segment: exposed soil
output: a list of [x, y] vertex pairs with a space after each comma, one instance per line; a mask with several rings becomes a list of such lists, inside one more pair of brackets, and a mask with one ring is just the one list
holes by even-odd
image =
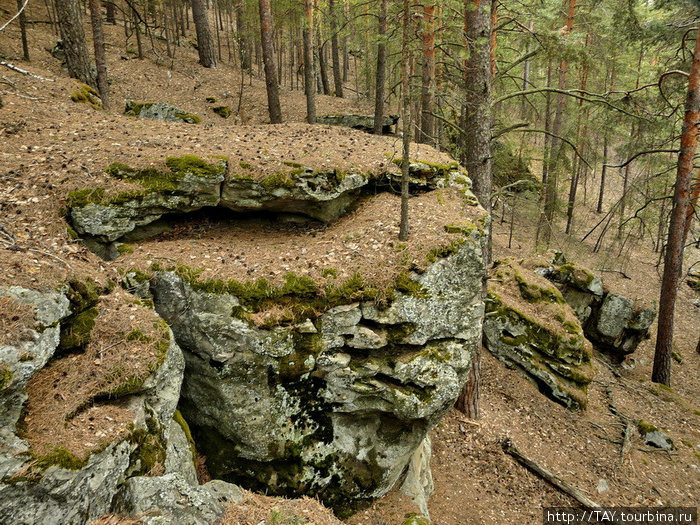
[[[0, 286], [20, 285], [37, 289], [51, 289], [72, 277], [116, 280], [128, 261], [143, 265], [165, 247], [192, 266], [208, 267], [211, 276], [232, 267], [231, 276], [247, 275], [254, 259], [256, 276], [283, 273], [301, 261], [317, 270], [329, 265], [345, 272], [347, 260], [359, 260], [375, 252], [396, 254], [389, 243], [396, 230], [393, 195], [379, 196], [388, 203], [363, 228], [384, 228], [383, 237], [359, 233], [358, 239], [342, 238], [335, 254], [317, 252], [322, 231], [291, 227], [265, 260], [251, 231], [237, 237], [247, 261], [235, 258], [236, 244], [226, 246], [216, 224], [196, 225], [134, 248], [134, 253], [112, 264], [105, 263], [69, 237], [59, 212], [66, 194], [74, 188], [114, 183], [101, 170], [112, 162], [162, 167], [165, 156], [193, 154], [203, 157], [229, 155], [233, 167], [243, 161], [274, 172], [289, 162], [329, 164], [356, 159], [376, 165], [401, 148], [395, 138], [381, 138], [381, 147], [369, 151], [376, 138], [325, 126], [303, 126], [303, 92], [282, 89], [283, 114], [292, 124], [259, 128], [267, 120], [263, 82], [256, 77], [250, 87], [246, 80], [240, 114], [236, 115], [239, 74], [226, 64], [214, 71], [199, 68], [192, 49], [178, 48], [178, 59], [167, 62], [151, 53], [142, 62], [123, 52], [121, 27], [107, 27], [108, 51], [114, 110], [103, 113], [69, 99], [76, 87], [46, 50], [57, 39], [46, 25], [32, 25], [29, 35], [32, 63], [22, 63], [17, 25], [0, 33], [0, 53], [14, 64], [56, 81], [44, 81], [3, 69], [0, 73], [0, 91], [5, 105], [0, 111], [0, 224], [8, 235], [0, 235]], [[650, 383], [656, 330], [622, 366], [611, 364], [597, 353], [593, 361], [597, 376], [589, 389], [589, 405], [585, 413], [570, 412], [540, 394], [536, 387], [483, 352], [481, 418], [477, 423], [452, 412], [433, 432], [433, 468], [436, 490], [430, 502], [431, 517], [436, 524], [537, 523], [544, 505], [573, 505], [574, 501], [521, 467], [501, 450], [502, 439], [510, 437], [521, 451], [604, 505], [697, 505], [700, 492], [700, 387], [698, 380], [700, 357], [696, 352], [700, 310], [692, 304], [700, 295], [682, 284], [677, 305], [674, 346], [681, 362], [672, 362], [672, 391]], [[606, 242], [599, 253], [592, 253], [592, 239], [579, 240], [601, 218], [585, 206], [576, 213], [575, 236], [556, 235], [551, 245], [602, 276], [607, 287], [633, 297], [657, 300], [660, 280], [656, 257], [646, 241]], [[520, 259], [534, 254], [535, 204], [523, 200], [515, 203], [515, 232], [510, 249], [508, 225], [494, 216], [494, 258], [510, 256]], [[203, 118], [199, 125], [138, 120], [121, 115], [122, 105], [127, 100], [170, 102]], [[107, 426], [90, 420], [90, 410], [81, 413], [83, 429], [65, 438], [62, 430], [36, 420], [36, 448], [64, 438], [75, 445], [76, 453], [96, 445]], [[351, 524], [394, 525], [402, 522], [406, 513], [417, 509], [395, 491], [346, 521]], [[646, 446], [635, 428], [629, 451], [621, 458], [625, 421], [611, 407], [634, 423], [641, 418], [666, 431], [677, 447], [668, 454]], [[93, 348], [90, 354], [68, 356], [46, 369], [47, 413], [62, 417], [76, 405], [53, 397], [53, 374], [70, 359], [79, 359], [85, 375], [101, 370]], [[372, 112], [366, 101], [318, 96], [319, 113]], [[421, 197], [413, 199], [414, 243], [428, 243], [418, 238]], [[230, 104], [235, 114], [228, 120], [211, 113], [211, 105]], [[29, 19], [45, 19], [44, 7], [29, 5]], [[696, 249], [687, 252], [687, 267], [700, 260]], [[599, 480], [605, 479], [611, 489], [598, 495]], [[313, 523], [336, 523], [321, 512]], [[33, 320], [21, 318], [16, 331], [31, 326]], [[284, 143], [283, 132], [293, 136], [293, 148]], [[12, 12], [16, 4], [2, 0], [0, 6]], [[250, 514], [239, 520], [262, 515], [249, 504]], [[334, 146], [332, 151], [313, 150], [322, 144]], [[84, 380], [86, 375], [71, 379], [73, 386]], [[205, 102], [208, 95], [218, 98], [215, 104]], [[66, 372], [81, 368], [75, 362]], [[117, 340], [105, 338], [104, 347]]]

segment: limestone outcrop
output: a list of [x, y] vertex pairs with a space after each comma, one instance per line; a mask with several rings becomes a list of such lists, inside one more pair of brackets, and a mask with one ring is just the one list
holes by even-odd
[[626, 355], [633, 352], [642, 341], [649, 338], [649, 329], [656, 317], [656, 305], [644, 300], [630, 298], [606, 289], [601, 278], [588, 269], [580, 265], [566, 261], [561, 254], [557, 254], [551, 264], [543, 264], [541, 260], [525, 262], [528, 267], [533, 268], [535, 272], [551, 281], [558, 287], [567, 303], [572, 307], [583, 327], [585, 336], [598, 347], [621, 360]]
[[[177, 488], [192, 496], [190, 505], [178, 500], [183, 513], [167, 523], [210, 523], [225, 511], [222, 495], [234, 497], [238, 489], [222, 482], [210, 487], [197, 485], [193, 456], [180, 421], [173, 416], [179, 397], [184, 367], [183, 356], [171, 333], [153, 313], [137, 318], [130, 334], [114, 334], [121, 340], [114, 347], [127, 345], [127, 353], [116, 356], [104, 338], [98, 342], [100, 366], [95, 366], [89, 341], [82, 354], [63, 354], [61, 341], [79, 341], [74, 337], [66, 337], [65, 331], [87, 326], [87, 332], [97, 330], [102, 337], [115, 317], [108, 312], [115, 307], [129, 308], [128, 297], [122, 292], [109, 294], [92, 324], [80, 324], [72, 314], [82, 307], [78, 304], [83, 298], [74, 283], [57, 292], [41, 292], [18, 287], [0, 288], [0, 298], [19, 307], [28, 306], [33, 315], [21, 335], [0, 345], [0, 513], [0, 522], [17, 524], [82, 525], [112, 511], [115, 495], [139, 487], [138, 498], [123, 498], [119, 510], [131, 515], [156, 506], [167, 508], [168, 496], [161, 491], [156, 494], [146, 488], [155, 485]], [[148, 366], [135, 376], [126, 374], [129, 364], [123, 361], [124, 355]], [[74, 398], [61, 382], [71, 380], [78, 394], [83, 386], [90, 397]], [[44, 395], [42, 384], [56, 385], [53, 396]], [[157, 474], [159, 469], [166, 475], [141, 479], [144, 473]], [[48, 432], [56, 436], [56, 443], [46, 442]], [[136, 357], [152, 351], [154, 359]], [[86, 448], [81, 440], [98, 440]], [[204, 516], [199, 520], [189, 520], [190, 514]], [[84, 357], [88, 357], [94, 369], [87, 368]], [[50, 431], [43, 429], [40, 420], [45, 420]], [[148, 334], [160, 334], [160, 340]]]
[[147, 102], [143, 103], [132, 101], [128, 101], [125, 106], [124, 115], [157, 120], [195, 124], [201, 122], [201, 118], [197, 115], [185, 111], [165, 102]]
[[[104, 188], [87, 188], [71, 192], [67, 197], [67, 217], [77, 235], [83, 239], [87, 246], [105, 259], [112, 260], [119, 256], [119, 244], [124, 236], [169, 214], [191, 212], [206, 207], [221, 207], [240, 212], [273, 212], [298, 214], [322, 221], [329, 222], [343, 215], [359, 197], [378, 186], [387, 185], [396, 174], [391, 170], [381, 173], [357, 173], [299, 167], [260, 178], [243, 173], [228, 173], [228, 162], [223, 159], [210, 163], [191, 155], [181, 157], [169, 157], [166, 162], [167, 170], [151, 169], [133, 169], [124, 164], [114, 163], [104, 170], [111, 177], [135, 185], [137, 189], [130, 188], [118, 193], [106, 192]], [[411, 162], [409, 168], [412, 186], [423, 191], [456, 184], [469, 188], [470, 182], [457, 163], [438, 165], [416, 160]]]
[[157, 311], [170, 324], [185, 355], [187, 366], [180, 407], [214, 476], [280, 495], [314, 494], [341, 511], [354, 502], [382, 496], [395, 484], [434, 425], [453, 404], [470, 370], [472, 355], [480, 341], [483, 304], [481, 293], [482, 260], [481, 255], [482, 230], [474, 228], [453, 251], [434, 260], [423, 273], [409, 275], [414, 287], [404, 282], [393, 294], [389, 304], [378, 305], [371, 300], [341, 302], [312, 319], [299, 319], [291, 324], [256, 326], [246, 318], [243, 298], [233, 293], [208, 293], [206, 283], [191, 282], [186, 275], [172, 271], [157, 271], [149, 283]]
[[512, 260], [506, 259], [495, 263], [492, 275], [489, 281], [484, 324], [484, 339], [486, 347], [505, 365], [516, 370], [536, 384], [542, 392], [552, 399], [572, 409], [584, 408], [586, 404], [586, 390], [594, 374], [591, 365], [591, 346], [584, 336], [580, 322], [557, 288], [550, 282]]

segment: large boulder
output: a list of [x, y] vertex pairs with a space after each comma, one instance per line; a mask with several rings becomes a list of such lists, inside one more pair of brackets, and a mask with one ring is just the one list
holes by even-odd
[[574, 310], [584, 329], [585, 336], [599, 348], [608, 352], [620, 360], [626, 355], [633, 352], [642, 341], [649, 338], [649, 330], [656, 316], [656, 305], [645, 300], [630, 298], [605, 288], [602, 279], [586, 267], [566, 260], [561, 253], [557, 253], [551, 262], [535, 259], [525, 262], [526, 266], [554, 283], [561, 292], [565, 300]]
[[[218, 206], [239, 212], [271, 212], [301, 214], [327, 223], [341, 216], [363, 195], [377, 190], [377, 185], [387, 187], [396, 176], [395, 167], [390, 165], [382, 173], [342, 172], [335, 170], [317, 170], [307, 167], [298, 167], [264, 176], [236, 173], [227, 174], [228, 162], [223, 160], [210, 164], [192, 154], [181, 157], [169, 157], [166, 162], [168, 170], [144, 169], [133, 169], [121, 163], [114, 163], [104, 171], [113, 178], [138, 185], [141, 189], [129, 189], [120, 193], [106, 192], [104, 188], [85, 188], [71, 192], [67, 197], [67, 217], [77, 235], [81, 237], [88, 247], [106, 259], [115, 259], [119, 254], [119, 243], [125, 236], [158, 220], [166, 214], [191, 212], [202, 208]], [[456, 162], [442, 165], [416, 160], [410, 163], [409, 170], [412, 186], [423, 191], [451, 185], [460, 185], [471, 200], [476, 201], [469, 189], [470, 181]]]
[[[321, 315], [287, 324], [257, 325], [245, 316], [243, 292], [210, 291], [206, 282], [191, 281], [185, 274], [168, 271], [157, 272], [150, 281], [157, 312], [170, 324], [185, 354], [187, 368], [180, 407], [214, 476], [279, 495], [315, 494], [341, 512], [358, 500], [366, 500], [383, 495], [396, 483], [424, 442], [428, 432], [452, 406], [465, 381], [471, 365], [472, 356], [481, 339], [482, 302], [482, 230], [474, 226], [454, 248], [434, 257], [423, 273], [403, 274], [401, 284], [392, 291], [388, 304], [377, 305], [371, 299], [338, 299]], [[284, 296], [285, 306], [295, 312], [294, 297]], [[423, 485], [427, 491], [429, 483], [412, 483], [412, 491]], [[424, 470], [417, 477], [428, 479]], [[300, 305], [309, 297], [299, 297]]]
[[495, 262], [492, 276], [489, 282], [484, 325], [484, 339], [486, 347], [505, 365], [514, 369], [535, 383], [542, 392], [553, 400], [570, 408], [575, 409], [585, 408], [587, 387], [594, 375], [591, 363], [591, 345], [585, 338], [580, 322], [557, 288], [550, 282], [512, 260], [507, 259]]
[[108, 244], [119, 239], [139, 226], [147, 225], [159, 219], [165, 214], [189, 212], [208, 206], [219, 205], [221, 186], [228, 166], [224, 160], [211, 164], [191, 155], [181, 157], [169, 157], [166, 162], [168, 170], [143, 169], [138, 171], [120, 163], [114, 163], [105, 170], [111, 177], [140, 185], [142, 189], [107, 195], [99, 188], [82, 189], [70, 193], [67, 198], [69, 207], [68, 218], [78, 235]]

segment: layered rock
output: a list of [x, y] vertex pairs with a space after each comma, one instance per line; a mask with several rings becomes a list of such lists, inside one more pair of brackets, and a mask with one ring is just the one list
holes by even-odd
[[[378, 185], [388, 185], [395, 175], [391, 169], [381, 173], [342, 172], [301, 167], [261, 177], [238, 173], [226, 174], [228, 163], [224, 160], [211, 164], [191, 155], [181, 157], [169, 157], [166, 162], [169, 171], [152, 169], [137, 170], [120, 163], [113, 164], [106, 169], [107, 174], [117, 179], [138, 185], [139, 189], [131, 189], [118, 193], [107, 193], [104, 188], [87, 188], [72, 192], [67, 196], [68, 206], [67, 217], [77, 235], [81, 237], [90, 249], [109, 261], [119, 256], [119, 241], [135, 230], [150, 224], [169, 214], [191, 212], [206, 207], [221, 207], [240, 212], [269, 212], [298, 214], [322, 221], [329, 222], [343, 215], [358, 198]], [[470, 182], [457, 163], [439, 165], [421, 161], [412, 161], [409, 167], [412, 186], [423, 191], [455, 184], [462, 185], [468, 190]]]
[[598, 347], [621, 359], [626, 355], [633, 352], [642, 341], [649, 338], [649, 329], [656, 316], [656, 305], [641, 299], [633, 299], [606, 289], [601, 278], [588, 269], [578, 264], [568, 262], [558, 253], [551, 264], [543, 264], [538, 260], [528, 261], [526, 266], [533, 268], [535, 272], [551, 281], [558, 287], [567, 303], [573, 308], [584, 329], [585, 336]]
[[[72, 298], [74, 285], [59, 292], [39, 292], [18, 287], [0, 290], [0, 296], [32, 307], [35, 320], [22, 339], [0, 347], [0, 369], [5, 371], [0, 395], [0, 522], [17, 524], [82, 525], [112, 511], [115, 495], [140, 486], [138, 498], [122, 498], [119, 510], [131, 515], [166, 504], [167, 496], [147, 491], [146, 486], [174, 487], [170, 491], [188, 486], [193, 497], [191, 505], [178, 501], [184, 512], [167, 523], [211, 523], [225, 511], [222, 493], [233, 495], [237, 489], [231, 486], [197, 487], [193, 456], [181, 421], [174, 418], [184, 367], [183, 356], [170, 331], [161, 324], [150, 325], [158, 319], [154, 314], [133, 321], [134, 330], [128, 334], [115, 334], [125, 339], [113, 346], [105, 340], [93, 342], [102, 349], [92, 371], [77, 357], [59, 355], [61, 340], [79, 340], [62, 336], [72, 318], [71, 312], [78, 306]], [[64, 419], [47, 420], [66, 441], [57, 442], [48, 453], [43, 438], [32, 434], [35, 421], [50, 414], [61, 414], [70, 409]], [[134, 355], [152, 347], [159, 353], [147, 368], [134, 376], [123, 375], [116, 363], [126, 355], [128, 359], [139, 359]], [[61, 382], [51, 377], [63, 378], [72, 374], [87, 384], [94, 380], [102, 391], [90, 391], [89, 398], [72, 400], [70, 391], [61, 392]], [[73, 454], [74, 447], [80, 448], [81, 414], [88, 411], [96, 427], [84, 435], [91, 440], [106, 436], [89, 448], [85, 456]], [[116, 421], [105, 414], [126, 416], [124, 429], [110, 434], [104, 425]], [[56, 395], [35, 397], [47, 379], [57, 386]], [[107, 296], [111, 305], [126, 307], [121, 294]], [[143, 483], [141, 475], [159, 469], [167, 475], [161, 477], [150, 477]], [[108, 355], [118, 346], [126, 347], [122, 356]], [[96, 323], [109, 324], [111, 318], [99, 314]], [[149, 333], [162, 333], [162, 340], [147, 339]], [[198, 513], [205, 517], [197, 522], [188, 518]], [[27, 417], [22, 428], [17, 429], [24, 412]], [[75, 363], [66, 367], [60, 367], [72, 359]]]
[[593, 377], [593, 370], [591, 366], [591, 345], [585, 338], [581, 324], [557, 288], [545, 279], [512, 260], [506, 259], [495, 264], [492, 277], [489, 281], [484, 328], [484, 344], [505, 365], [516, 370], [535, 383], [542, 392], [552, 399], [570, 408], [576, 409], [585, 407], [587, 386]]
[[[341, 512], [349, 503], [381, 496], [397, 482], [432, 428], [456, 400], [470, 368], [473, 353], [480, 341], [483, 306], [481, 291], [483, 230], [472, 228], [462, 241], [435, 259], [422, 274], [414, 273], [390, 294], [388, 302], [380, 305], [369, 299], [340, 301], [315, 318], [299, 319], [291, 325], [256, 326], [245, 316], [245, 298], [234, 293], [210, 293], [206, 284], [189, 281], [184, 274], [160, 271], [150, 281], [157, 312], [171, 325], [185, 354], [187, 369], [180, 405], [214, 476], [280, 495], [316, 494]], [[294, 312], [293, 297], [284, 296], [285, 304]], [[414, 464], [420, 478], [427, 479], [424, 472]], [[427, 485], [415, 481], [412, 490]], [[299, 297], [300, 304], [311, 299]]]
[[[374, 115], [345, 114], [327, 115], [316, 117], [316, 124], [322, 124], [342, 126], [360, 130], [368, 133], [372, 133], [374, 129]], [[393, 128], [397, 123], [400, 117], [397, 115], [389, 115], [382, 118], [382, 134], [390, 134], [394, 132]]]
[[194, 211], [206, 206], [217, 206], [220, 199], [220, 189], [228, 165], [224, 161], [214, 164], [209, 164], [193, 156], [169, 157], [166, 162], [169, 172], [151, 169], [135, 170], [117, 162], [105, 170], [114, 178], [137, 184], [143, 189], [126, 191], [118, 194], [105, 196], [104, 190], [96, 189], [77, 190], [68, 195], [69, 219], [76, 233], [107, 243], [117, 240], [137, 227], [149, 224], [170, 213]]

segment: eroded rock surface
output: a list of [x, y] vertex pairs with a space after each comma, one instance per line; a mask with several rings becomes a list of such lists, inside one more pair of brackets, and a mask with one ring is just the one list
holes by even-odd
[[[167, 158], [168, 171], [151, 169], [136, 170], [117, 162], [105, 170], [113, 178], [140, 185], [141, 189], [106, 194], [103, 188], [88, 188], [72, 192], [68, 197], [68, 218], [77, 235], [83, 238], [90, 249], [107, 259], [114, 259], [119, 255], [118, 242], [136, 229], [150, 224], [169, 214], [190, 212], [206, 207], [221, 207], [240, 212], [272, 212], [301, 214], [327, 223], [343, 215], [357, 199], [377, 185], [386, 186], [395, 176], [395, 170], [388, 168], [382, 173], [342, 172], [332, 169], [319, 170], [307, 167], [299, 167], [260, 178], [244, 173], [227, 173], [228, 161], [222, 160], [211, 164], [193, 156]], [[409, 167], [412, 186], [424, 191], [454, 184], [462, 185], [469, 194], [470, 181], [456, 163], [439, 165], [413, 160]]]
[[128, 101], [125, 108], [124, 114], [126, 115], [157, 120], [177, 122], [194, 123], [199, 123], [201, 120], [199, 116], [185, 111], [165, 102], [151, 103], [153, 102], [141, 103], [133, 101]]
[[180, 405], [214, 476], [266, 490], [273, 494], [316, 494], [339, 510], [350, 502], [382, 496], [396, 483], [430, 430], [455, 401], [470, 369], [473, 352], [480, 341], [483, 306], [481, 295], [482, 262], [481, 255], [482, 230], [474, 229], [456, 252], [429, 265], [424, 273], [411, 275], [423, 292], [414, 294], [396, 291], [391, 303], [380, 308], [372, 302], [352, 302], [329, 309], [318, 317], [289, 326], [257, 327], [239, 316], [241, 302], [235, 295], [200, 292], [174, 272], [157, 272], [150, 283], [158, 313], [169, 323], [185, 353], [187, 369]]
[[584, 408], [586, 404], [586, 390], [594, 374], [591, 365], [591, 345], [585, 338], [581, 324], [557, 288], [545, 279], [512, 260], [507, 259], [496, 263], [489, 284], [484, 325], [485, 346], [505, 365], [516, 370], [536, 384], [545, 395], [570, 408]]
[[551, 281], [558, 287], [567, 303], [573, 308], [584, 329], [585, 336], [598, 347], [611, 353], [619, 359], [634, 351], [642, 341], [649, 338], [649, 328], [655, 319], [657, 310], [656, 305], [644, 300], [630, 298], [606, 289], [601, 278], [590, 270], [580, 265], [566, 261], [560, 253], [550, 265], [535, 261], [526, 262], [527, 267], [534, 268], [535, 272]]
[[[151, 521], [147, 523], [211, 523], [224, 512], [227, 499], [238, 493], [236, 487], [221, 482], [216, 486], [200, 488], [197, 484], [193, 456], [180, 421], [173, 417], [179, 398], [184, 366], [182, 353], [168, 329], [168, 342], [154, 369], [137, 381], [127, 378], [123, 384], [117, 384], [111, 397], [131, 419], [124, 432], [89, 453], [86, 459], [72, 455], [66, 442], [56, 443], [53, 451], [45, 455], [34, 450], [32, 438], [17, 428], [27, 397], [27, 385], [36, 375], [43, 374], [64, 357], [57, 354], [61, 340], [61, 332], [76, 305], [65, 296], [71, 290], [66, 286], [59, 292], [42, 292], [16, 287], [0, 290], [0, 297], [8, 298], [33, 307], [35, 322], [19, 342], [0, 346], [0, 365], [3, 381], [0, 394], [0, 522], [21, 525], [82, 525], [112, 511], [115, 494], [139, 487], [138, 498], [124, 499], [119, 510], [131, 515], [161, 505], [167, 510], [168, 496], [147, 491], [148, 486], [169, 487], [170, 493], [182, 489], [192, 500], [178, 499], [177, 511], [184, 516], [203, 516], [198, 522], [179, 518], [169, 521]], [[148, 477], [145, 486], [140, 475], [162, 467], [166, 476]], [[54, 424], [76, 426], [76, 421], [55, 420]], [[29, 397], [29, 406], [41, 406], [42, 401]], [[32, 417], [42, 417], [36, 408]], [[112, 375], [119, 377], [116, 368]]]

